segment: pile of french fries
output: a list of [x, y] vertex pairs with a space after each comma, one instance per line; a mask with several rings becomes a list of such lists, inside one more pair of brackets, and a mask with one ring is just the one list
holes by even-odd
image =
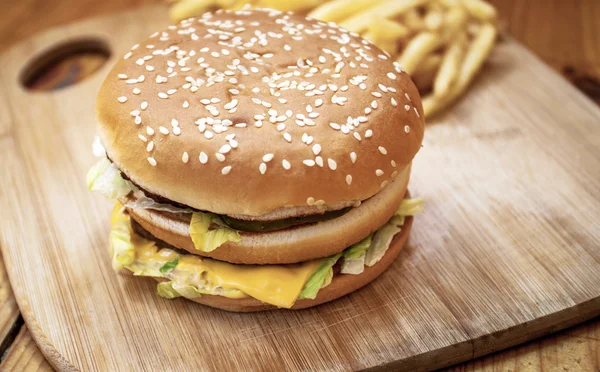
[[252, 7], [265, 7], [304, 14], [316, 19], [328, 22], [332, 21], [351, 31], [358, 33], [389, 53], [410, 74], [420, 91], [426, 116], [432, 116], [447, 107], [465, 92], [491, 52], [497, 36], [496, 11], [491, 5], [482, 0], [277, 0], [176, 0], [171, 3], [170, 15], [173, 20], [177, 21], [201, 14], [206, 11], [222, 8], [227, 9], [240, 9], [248, 4]]

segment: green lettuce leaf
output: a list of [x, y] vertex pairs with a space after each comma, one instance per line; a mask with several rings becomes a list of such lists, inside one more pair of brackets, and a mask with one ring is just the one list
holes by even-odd
[[339, 259], [343, 253], [340, 253], [333, 256], [326, 258], [316, 271], [313, 273], [306, 283], [298, 299], [308, 298], [306, 299], [315, 299], [318, 292], [323, 286], [327, 278], [331, 275], [330, 280], [332, 276], [332, 268]]
[[356, 259], [360, 257], [368, 249], [371, 244], [372, 239], [374, 234], [371, 234], [359, 242], [352, 245], [343, 252], [344, 258]]
[[134, 188], [132, 183], [123, 179], [121, 176], [120, 172], [114, 164], [105, 158], [96, 163], [88, 172], [86, 178], [88, 189], [91, 191], [97, 191], [103, 194], [106, 198], [113, 199], [125, 196], [131, 192]]
[[191, 299], [200, 297], [205, 292], [191, 285], [183, 284], [179, 284], [173, 280], [168, 282], [160, 282], [157, 286], [157, 294], [164, 298], [171, 299], [179, 297], [183, 297]]
[[[210, 213], [198, 212], [194, 212], [190, 224], [190, 235], [196, 249], [205, 252], [211, 252], [226, 242], [229, 241], [237, 242], [241, 240], [239, 232], [230, 228], [223, 226], [224, 224], [218, 216]], [[218, 226], [211, 230], [209, 229], [212, 224]]]
[[128, 224], [119, 223], [112, 226], [109, 236], [109, 244], [112, 257], [112, 265], [114, 270], [119, 270], [131, 264], [135, 258], [135, 251], [134, 246], [131, 242], [131, 232]]
[[421, 213], [424, 209], [423, 205], [425, 201], [421, 198], [413, 198], [411, 199], [404, 199], [395, 214], [397, 216], [413, 216], [419, 213]]
[[157, 288], [157, 294], [161, 297], [168, 299], [173, 299], [181, 296], [182, 295], [173, 288], [173, 283], [174, 282], [171, 281], [167, 282], [162, 282], [158, 283]]
[[385, 254], [390, 245], [393, 238], [401, 229], [398, 225], [394, 224], [388, 223], [381, 228], [375, 232], [371, 245], [366, 252], [365, 257], [365, 265], [370, 267], [377, 263]]
[[175, 268], [179, 262], [179, 256], [172, 261], [170, 261], [166, 263], [159, 269], [160, 273], [161, 273], [164, 275], [169, 271]]
[[343, 274], [351, 274], [356, 275], [361, 274], [364, 270], [366, 252], [362, 252], [360, 256], [355, 258], [353, 257], [344, 257], [342, 262], [341, 271], [339, 271]]

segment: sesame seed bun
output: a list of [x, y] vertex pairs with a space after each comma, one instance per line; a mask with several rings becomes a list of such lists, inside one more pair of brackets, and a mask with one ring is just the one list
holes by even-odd
[[[340, 217], [329, 220], [276, 231], [255, 233], [241, 232], [241, 242], [226, 242], [210, 253], [196, 250], [189, 234], [191, 214], [178, 214], [146, 209], [137, 209], [127, 208], [130, 215], [141, 227], [154, 237], [174, 247], [182, 249], [194, 254], [213, 258], [233, 263], [248, 264], [285, 264], [296, 263], [337, 254], [353, 244], [358, 242], [385, 224], [397, 210], [406, 194], [410, 173], [410, 164], [395, 180], [374, 196]], [[127, 200], [123, 198], [122, 203], [126, 204]]]
[[[377, 194], [411, 162], [423, 139], [423, 112], [418, 91], [407, 74], [382, 51], [359, 36], [336, 26], [277, 11], [253, 11], [219, 12], [188, 20], [157, 33], [133, 48], [114, 66], [101, 87], [96, 105], [101, 137], [109, 157], [124, 174], [143, 189], [168, 199], [197, 209], [221, 214], [259, 216], [285, 207], [336, 206], [366, 200]], [[249, 259], [241, 255], [238, 261]], [[223, 247], [214, 252], [229, 250]]]
[[[407, 242], [412, 225], [413, 217], [407, 217], [401, 231], [396, 235], [387, 251], [380, 261], [371, 267], [365, 267], [363, 273], [356, 275], [343, 274], [335, 273], [332, 282], [327, 286], [319, 291], [315, 299], [298, 299], [291, 309], [295, 310], [308, 308], [322, 304], [339, 298], [359, 289], [373, 281], [389, 267], [399, 255], [401, 250]], [[277, 309], [277, 307], [260, 301], [250, 297], [239, 299], [233, 299], [221, 296], [213, 295], [201, 295], [203, 296], [190, 300], [204, 305], [224, 310], [235, 312], [253, 312]], [[162, 282], [165, 278], [153, 278]]]

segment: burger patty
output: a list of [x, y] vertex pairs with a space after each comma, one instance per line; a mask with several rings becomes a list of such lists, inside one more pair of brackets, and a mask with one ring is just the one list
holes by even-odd
[[[346, 213], [354, 206], [358, 206], [361, 202], [348, 202], [333, 206], [299, 207], [282, 208], [267, 215], [263, 216], [233, 215], [222, 215], [224, 222], [235, 229], [252, 232], [265, 232], [278, 230], [297, 225], [327, 220], [339, 217]], [[169, 199], [154, 193], [148, 191], [135, 182], [117, 167], [123, 179], [127, 180], [137, 187], [147, 197], [158, 203], [172, 205], [178, 208], [187, 209], [198, 210], [192, 207]], [[108, 160], [114, 163], [107, 154]], [[280, 211], [285, 209], [287, 213]]]

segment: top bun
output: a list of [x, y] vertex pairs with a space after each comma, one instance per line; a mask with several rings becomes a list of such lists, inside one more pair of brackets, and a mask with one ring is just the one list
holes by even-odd
[[101, 87], [96, 103], [101, 137], [111, 160], [133, 182], [151, 193], [194, 208], [224, 214], [262, 215], [284, 207], [342, 205], [372, 197], [410, 163], [422, 143], [424, 126], [422, 106], [418, 91], [408, 75], [385, 53], [365, 39], [336, 25], [273, 10], [243, 10], [208, 13], [151, 35], [147, 41], [136, 45], [114, 66]]

